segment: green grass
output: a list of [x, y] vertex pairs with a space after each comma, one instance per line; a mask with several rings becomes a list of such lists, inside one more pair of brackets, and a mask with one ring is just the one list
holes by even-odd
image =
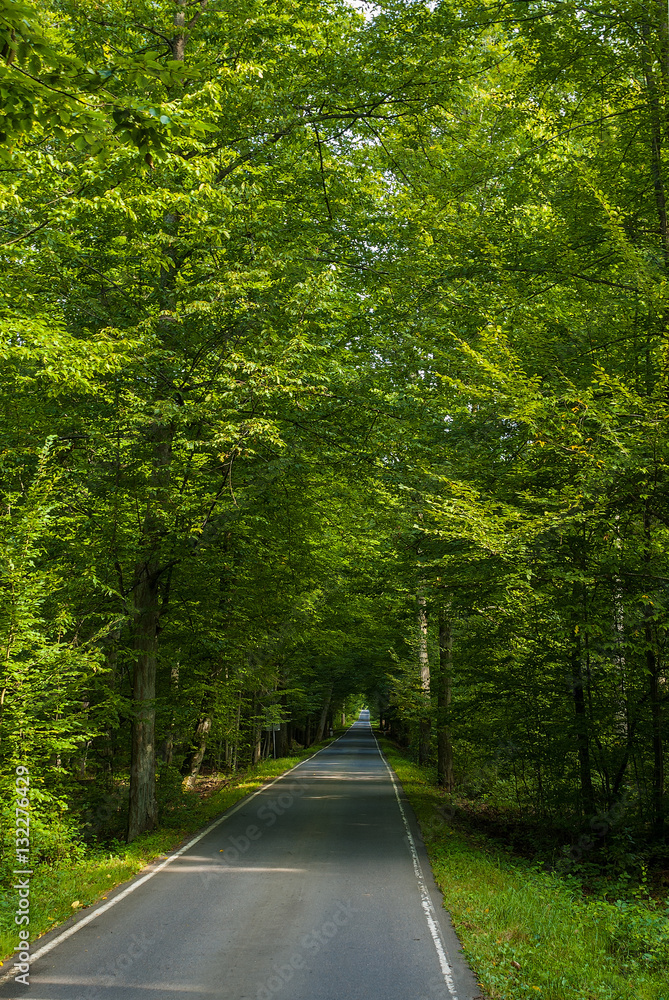
[[[185, 794], [180, 803], [181, 808], [166, 817], [166, 825], [150, 833], [142, 835], [130, 844], [115, 842], [107, 847], [81, 845], [77, 855], [67, 857], [56, 863], [44, 863], [35, 867], [31, 880], [30, 928], [32, 941], [65, 921], [76, 912], [106, 897], [113, 888], [130, 879], [149, 863], [173, 849], [190, 834], [195, 832], [217, 817], [239, 800], [316, 752], [331, 741], [327, 740], [295, 756], [265, 761], [237, 776], [233, 776], [229, 784], [204, 799], [193, 793]], [[17, 942], [17, 929], [14, 924], [15, 894], [10, 888], [0, 912], [0, 955], [6, 964]]]
[[471, 835], [454, 830], [443, 813], [449, 799], [429, 780], [425, 770], [407, 760], [391, 743], [381, 739], [383, 749], [417, 815], [435, 876], [465, 952], [483, 990], [493, 1000], [526, 1000], [531, 997], [543, 1000], [669, 1000], [669, 914], [635, 900], [615, 901], [585, 897], [576, 879], [563, 878], [506, 853], [480, 834]]

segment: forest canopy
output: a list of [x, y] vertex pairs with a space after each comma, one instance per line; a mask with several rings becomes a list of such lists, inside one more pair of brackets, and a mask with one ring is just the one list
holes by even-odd
[[368, 703], [385, 731], [436, 767], [445, 790], [484, 799], [494, 786], [509, 810], [570, 828], [619, 804], [636, 838], [657, 847], [666, 839], [669, 330], [667, 183], [669, 36], [666, 4], [635, 2], [385, 2], [355, 6], [336, 0], [137, 0], [29, 2], [0, 0], [0, 406], [1, 772], [28, 763], [40, 790], [36, 853], [45, 863], [83, 838], [135, 837], [155, 827], [172, 799], [207, 770], [236, 771], [275, 752], [319, 742], [342, 714]]

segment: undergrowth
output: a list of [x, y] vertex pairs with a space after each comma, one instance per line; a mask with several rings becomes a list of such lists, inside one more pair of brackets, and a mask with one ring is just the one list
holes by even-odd
[[542, 863], [514, 855], [480, 833], [457, 830], [449, 820], [448, 800], [443, 791], [430, 781], [428, 771], [405, 758], [388, 740], [381, 740], [382, 747], [416, 813], [436, 879], [468, 960], [489, 1000], [525, 1000], [531, 996], [543, 1000], [669, 1000], [669, 907], [638, 892], [620, 895], [621, 886], [610, 886], [607, 893], [585, 893], [578, 876], [546, 871]]

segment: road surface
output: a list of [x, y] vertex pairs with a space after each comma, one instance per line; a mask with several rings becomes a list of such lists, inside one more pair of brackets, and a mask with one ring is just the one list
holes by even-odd
[[236, 805], [195, 841], [112, 894], [106, 902], [80, 912], [69, 928], [56, 930], [34, 944], [29, 986], [6, 980], [0, 983], [0, 998], [40, 1000], [344, 1000], [473, 1000], [480, 992], [464, 960], [433, 881], [412, 812], [380, 754], [366, 715], [338, 740], [273, 783]]

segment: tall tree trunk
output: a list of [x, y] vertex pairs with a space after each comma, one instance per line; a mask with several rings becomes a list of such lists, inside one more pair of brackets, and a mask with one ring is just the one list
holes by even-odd
[[147, 564], [142, 568], [135, 592], [135, 605], [137, 612], [134, 646], [136, 656], [133, 673], [132, 703], [133, 707], [131, 746], [130, 791], [127, 838], [129, 843], [141, 833], [153, 829], [157, 822], [157, 806], [155, 790], [155, 711], [157, 634], [160, 610], [157, 567]]
[[[171, 766], [173, 762], [174, 740], [176, 719], [173, 707], [170, 722], [170, 726], [164, 742], [163, 758], [167, 766]], [[178, 662], [172, 666], [170, 673], [171, 696], [172, 706], [176, 704], [179, 686], [180, 666]]]
[[236, 715], [235, 738], [232, 760], [232, 771], [236, 772], [237, 769], [240, 743], [241, 729], [240, 731], [241, 721], [242, 699], [242, 691], [240, 687], [238, 694], [238, 699]]
[[418, 755], [419, 763], [425, 763], [429, 760], [431, 745], [430, 690], [430, 671], [428, 649], [428, 618], [427, 601], [423, 592], [419, 591], [417, 598], [418, 654], [420, 678], [421, 701], [420, 710]]
[[452, 694], [452, 629], [446, 615], [446, 609], [440, 605], [439, 612], [439, 673], [437, 687], [437, 768], [438, 783], [451, 792], [454, 786], [453, 765], [453, 757], [449, 717]]
[[260, 761], [262, 756], [262, 745], [263, 731], [260, 723], [254, 720], [253, 727], [252, 756], [251, 761], [254, 765]]
[[165, 517], [167, 513], [172, 449], [172, 430], [169, 425], [153, 424], [147, 434], [153, 445], [153, 467], [150, 487], [151, 495], [144, 520], [142, 544], [147, 556], [137, 563], [135, 571], [134, 604], [135, 613], [134, 634], [135, 663], [133, 669], [130, 792], [127, 839], [129, 843], [141, 833], [153, 829], [157, 821], [157, 808], [155, 788], [155, 713], [157, 648], [161, 603], [161, 584], [162, 570], [160, 562], [162, 536], [166, 533]]
[[[669, 272], [669, 222], [662, 150], [663, 143], [667, 133], [666, 110], [666, 90], [669, 83], [668, 65], [669, 61], [669, 32], [667, 4], [662, 0], [657, 3], [658, 17], [658, 31], [660, 42], [660, 81], [654, 70], [654, 47], [652, 43], [651, 25], [646, 21], [642, 22], [641, 29], [642, 40], [641, 55], [650, 115], [650, 171], [653, 187], [656, 212], [662, 248], [665, 273]], [[665, 339], [669, 323], [669, 308], [662, 309], [662, 332]], [[669, 380], [669, 348], [664, 349], [664, 373], [665, 383]], [[665, 397], [669, 394], [665, 384]]]
[[[654, 615], [652, 605], [647, 601], [644, 606], [644, 635], [646, 647], [646, 666], [648, 677], [652, 727], [653, 765], [652, 787], [653, 833], [657, 839], [663, 839], [665, 830], [664, 786], [664, 751], [662, 733], [662, 695], [660, 681], [660, 662], [657, 654], [653, 626]], [[647, 507], [644, 516], [644, 530], [645, 540], [644, 561], [649, 575], [651, 570], [652, 549], [651, 516]]]
[[[112, 693], [116, 690], [119, 643], [121, 634], [121, 626], [112, 629], [103, 640], [102, 643], [107, 671], [103, 682]], [[111, 790], [113, 783], [114, 755], [114, 728], [110, 726], [100, 738], [100, 752], [103, 763], [103, 770], [107, 787]]]
[[288, 740], [287, 723], [282, 721], [276, 734], [276, 758], [286, 756], [287, 752], [287, 744]]
[[580, 785], [583, 809], [586, 815], [595, 813], [594, 792], [592, 784], [588, 724], [581, 658], [581, 647], [579, 634], [575, 634], [572, 647], [571, 662], [573, 697], [575, 714], [577, 751], [579, 763]]
[[665, 830], [664, 781], [664, 753], [662, 733], [662, 698], [661, 694], [659, 660], [654, 651], [653, 644], [652, 625], [647, 621], [645, 628], [645, 636], [647, 645], [646, 662], [649, 680], [649, 688], [652, 724], [653, 768], [652, 794], [653, 798], [653, 829], [656, 839], [663, 839]]
[[202, 714], [198, 722], [195, 735], [196, 741], [196, 745], [191, 755], [188, 765], [188, 774], [184, 785], [189, 789], [194, 789], [206, 751], [210, 732], [213, 720], [212, 715], [208, 714]]
[[209, 685], [203, 696], [193, 742], [193, 749], [186, 768], [187, 779], [186, 787], [192, 789], [195, 785], [195, 781], [198, 776], [208, 745], [209, 738], [214, 718], [217, 698], [215, 685], [222, 671], [223, 666], [219, 665], [212, 670], [209, 681]]
[[324, 702], [317, 728], [315, 738], [316, 743], [320, 742], [323, 738], [328, 717], [333, 690], [333, 684], [331, 683], [326, 693]]
[[[664, 123], [661, 103], [660, 88], [653, 67], [654, 54], [651, 39], [651, 28], [647, 21], [641, 27], [643, 41], [641, 46], [642, 62], [650, 113], [650, 130], [651, 174], [655, 200], [655, 204], [664, 256], [665, 270], [669, 262], [669, 231], [662, 159], [662, 145], [666, 127]], [[660, 9], [659, 29], [664, 56], [666, 47], [666, 28], [667, 10], [665, 5], [661, 4]], [[666, 70], [663, 59], [661, 59], [661, 69], [663, 77]]]
[[[155, 700], [157, 643], [160, 614], [161, 540], [165, 531], [162, 517], [167, 509], [173, 430], [166, 424], [153, 423], [146, 436], [153, 444], [153, 469], [151, 483], [151, 497], [148, 501], [142, 536], [142, 549], [146, 554], [135, 567], [135, 611], [136, 615], [134, 647], [137, 655], [133, 673], [133, 717], [131, 743], [130, 795], [127, 838], [129, 843], [142, 832], [153, 829], [157, 821], [157, 807], [155, 791]], [[177, 11], [174, 18], [175, 32], [172, 41], [172, 52], [174, 60], [183, 61], [187, 38], [185, 16], [186, 0], [177, 0]], [[175, 284], [178, 267], [174, 251], [168, 250], [171, 264], [161, 269], [161, 303], [164, 309], [172, 310]], [[168, 232], [178, 227], [178, 217], [167, 213], [164, 220]]]
[[258, 691], [254, 691], [252, 696], [251, 705], [250, 727], [251, 731], [251, 764], [254, 765], [258, 763], [262, 756], [262, 745], [263, 733], [261, 711], [262, 707]]

